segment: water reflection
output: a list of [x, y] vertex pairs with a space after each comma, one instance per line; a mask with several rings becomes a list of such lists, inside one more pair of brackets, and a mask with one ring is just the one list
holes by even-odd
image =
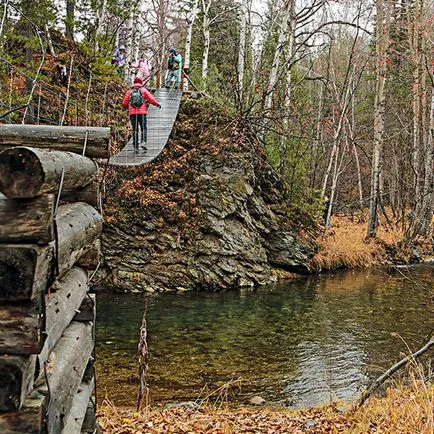
[[[148, 297], [148, 341], [150, 356], [149, 384], [152, 402], [192, 400], [206, 393], [203, 389], [213, 390], [231, 380], [239, 379], [242, 389], [231, 399], [244, 403], [251, 395], [258, 394], [267, 400], [295, 406], [315, 405], [333, 399], [350, 399], [369, 379], [401, 357], [400, 352], [407, 350], [403, 340], [414, 350], [434, 324], [432, 307], [430, 301], [433, 278], [431, 265], [422, 265], [409, 270], [362, 270], [312, 277], [296, 282], [284, 283], [253, 290]], [[97, 337], [99, 388], [117, 404], [134, 406], [136, 389], [136, 346], [145, 299], [143, 295], [102, 293], [98, 297]]]

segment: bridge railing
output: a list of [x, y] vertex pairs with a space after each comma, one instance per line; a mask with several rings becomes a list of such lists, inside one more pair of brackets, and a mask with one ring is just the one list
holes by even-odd
[[63, 127], [0, 125], [0, 387], [0, 433], [61, 433], [70, 434], [95, 431], [95, 377], [94, 373], [95, 297], [90, 291], [90, 275], [99, 263], [99, 239], [102, 229], [102, 218], [96, 207], [100, 204], [98, 186], [98, 166], [93, 159], [108, 155], [109, 129]]

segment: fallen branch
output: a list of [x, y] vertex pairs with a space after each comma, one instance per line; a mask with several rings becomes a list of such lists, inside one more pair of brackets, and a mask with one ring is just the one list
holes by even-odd
[[394, 365], [383, 374], [375, 380], [367, 390], [363, 392], [356, 404], [356, 408], [361, 407], [364, 403], [370, 396], [380, 386], [397, 371], [402, 367], [406, 365], [409, 361], [413, 361], [417, 360], [420, 356], [429, 350], [434, 344], [434, 339], [432, 336], [430, 339], [424, 346], [414, 353], [404, 358]]

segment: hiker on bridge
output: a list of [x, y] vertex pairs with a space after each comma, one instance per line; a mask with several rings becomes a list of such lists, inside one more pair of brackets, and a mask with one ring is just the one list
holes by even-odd
[[147, 150], [146, 143], [147, 145], [147, 102], [161, 109], [161, 106], [148, 90], [143, 87], [143, 81], [140, 77], [136, 77], [132, 86], [125, 94], [123, 101], [123, 107], [128, 108], [132, 127], [133, 146], [135, 151], [138, 151], [139, 147], [139, 124], [141, 131], [141, 147], [143, 150]]
[[124, 67], [126, 62], [126, 50], [124, 45], [120, 45], [118, 49], [114, 52], [112, 59], [112, 64], [117, 66], [117, 72], [119, 76], [122, 76]]
[[141, 78], [145, 86], [149, 83], [151, 67], [145, 53], [142, 53], [142, 54], [139, 60], [133, 63], [130, 63], [130, 67], [133, 75], [134, 73], [135, 77], [137, 77]]
[[168, 88], [170, 87], [170, 83], [173, 78], [175, 79], [174, 88], [178, 89], [181, 81], [182, 63], [182, 58], [181, 54], [177, 52], [174, 48], [169, 48], [169, 54], [167, 68], [167, 76], [165, 84], [165, 87]]

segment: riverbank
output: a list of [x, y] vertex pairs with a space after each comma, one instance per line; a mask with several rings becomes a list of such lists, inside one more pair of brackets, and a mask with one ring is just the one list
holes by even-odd
[[397, 224], [387, 224], [382, 220], [376, 237], [368, 240], [366, 236], [367, 226], [367, 213], [359, 212], [355, 215], [349, 215], [339, 214], [332, 217], [332, 229], [326, 233], [320, 233], [316, 239], [319, 249], [308, 265], [313, 272], [319, 272], [328, 270], [332, 271], [338, 269], [350, 269], [382, 265], [399, 265], [424, 262], [433, 258], [433, 246], [431, 241], [425, 238], [413, 239], [409, 242], [404, 242], [404, 229]]
[[232, 409], [219, 399], [215, 400], [209, 399], [197, 406], [177, 406], [169, 408], [150, 408], [140, 412], [116, 407], [106, 401], [99, 409], [99, 422], [103, 434], [131, 434], [146, 433], [150, 434], [175, 433], [213, 434], [222, 433], [228, 434], [245, 433], [289, 433], [293, 434], [304, 433], [353, 433], [415, 433], [428, 434], [434, 431], [434, 386], [421, 379], [419, 369], [413, 369], [408, 376], [409, 380], [405, 387], [396, 385], [387, 389], [385, 397], [372, 397], [362, 408], [355, 410], [346, 410], [342, 407], [333, 405], [297, 411], [265, 407], [260, 409], [244, 407]]

